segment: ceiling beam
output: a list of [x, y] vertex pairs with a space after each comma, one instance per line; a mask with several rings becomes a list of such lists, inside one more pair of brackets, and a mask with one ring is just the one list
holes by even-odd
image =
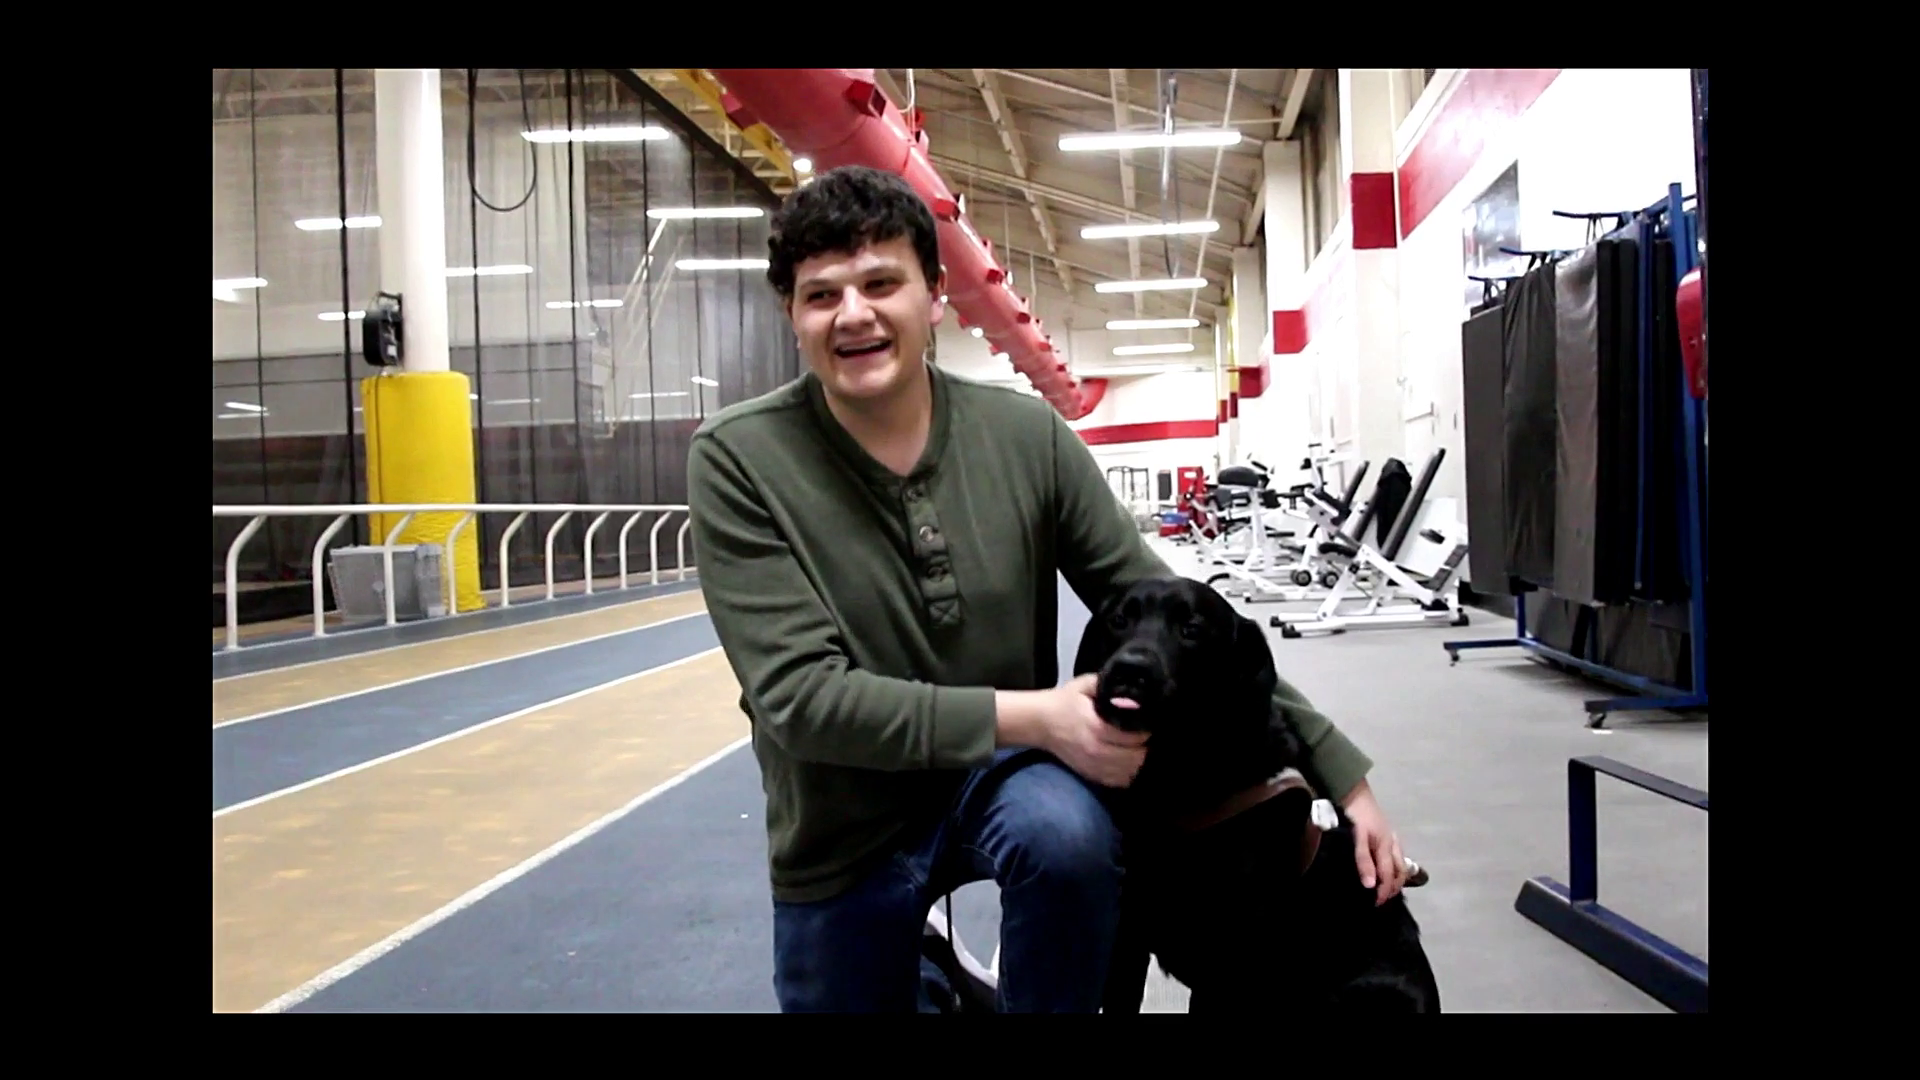
[[[1224, 147], [1217, 147], [1203, 220], [1212, 220]], [[1196, 257], [1195, 272], [1204, 278], [1206, 258], [1209, 247], [1210, 235], [1202, 233], [1199, 238], [1199, 250]], [[1233, 69], [1228, 82], [1223, 112], [1227, 116], [1231, 116], [1233, 100], [1238, 81], [1238, 69]], [[1197, 310], [1198, 296], [1196, 291], [1189, 317]]]
[[1024, 194], [1064, 292], [1072, 298], [1074, 287], [1071, 272], [1060, 257], [1056, 226], [1041, 197], [1032, 189], [1026, 155], [1008, 121], [995, 76], [985, 69], [973, 69], [976, 85], [987, 110], [993, 121], [1014, 173], [1025, 186]]
[[[1118, 89], [1111, 88], [1106, 94], [1061, 82], [1016, 69], [990, 69], [993, 74], [1019, 80], [1038, 87], [1077, 97], [1102, 106], [1113, 106], [1116, 110], [1116, 129], [1125, 131], [1129, 126], [1129, 119], [1135, 114], [1153, 122], [1149, 127], [1157, 127], [1161, 118], [1157, 109], [1147, 105], [1133, 102]], [[1210, 127], [1213, 122], [1203, 117], [1183, 116], [1176, 109], [1176, 120]], [[1243, 141], [1257, 146], [1267, 140], [1257, 136], [1243, 136]], [[1126, 69], [1109, 69], [1121, 71], [1124, 80]], [[1204, 107], [1196, 104], [1195, 108], [1204, 112]]]
[[1316, 69], [1294, 69], [1284, 96], [1274, 137], [1278, 141], [1292, 138]]
[[[716, 126], [727, 132], [737, 131], [747, 144], [788, 183], [797, 182], [791, 157], [772, 131], [759, 122], [742, 129], [725, 113], [722, 88], [705, 69], [669, 69], [680, 83], [719, 116]], [[730, 136], [726, 143], [729, 152], [737, 158], [742, 156]], [[764, 171], [752, 162], [742, 161], [759, 176]]]
[[931, 159], [938, 167], [999, 185], [1022, 195], [1029, 190], [1062, 205], [1075, 206], [1092, 213], [1136, 223], [1158, 222], [1157, 217], [1041, 182], [1023, 179], [1004, 172], [947, 155], [931, 154]]
[[[1120, 130], [1126, 126], [1128, 111], [1131, 107], [1127, 69], [1110, 69], [1109, 78], [1115, 129]], [[1118, 156], [1122, 193], [1125, 209], [1129, 211], [1137, 211], [1136, 175], [1130, 150], [1122, 150]], [[1138, 237], [1130, 237], [1126, 239], [1131, 276], [1135, 281], [1141, 278], [1141, 245]], [[1144, 309], [1144, 294], [1136, 292], [1133, 296], [1133, 304], [1136, 318], [1141, 317]]]

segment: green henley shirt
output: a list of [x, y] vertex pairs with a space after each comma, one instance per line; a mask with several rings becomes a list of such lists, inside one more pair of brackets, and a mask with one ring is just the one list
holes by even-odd
[[[894, 474], [866, 453], [828, 412], [821, 385], [810, 373], [774, 392], [727, 408], [706, 420], [693, 437], [687, 466], [695, 559], [710, 617], [739, 685], [765, 787], [771, 880], [776, 900], [802, 902], [832, 897], [893, 852], [913, 823], [946, 808], [966, 771], [987, 764], [996, 750], [996, 690], [1034, 690], [1058, 685], [1056, 570], [1090, 609], [1135, 579], [1172, 575], [1117, 502], [1088, 447], [1046, 401], [1010, 389], [981, 385], [932, 367], [933, 420], [926, 452], [908, 477]], [[1283, 679], [1275, 697], [1313, 750], [1309, 771], [1323, 789], [1345, 795], [1367, 775], [1371, 761]]]

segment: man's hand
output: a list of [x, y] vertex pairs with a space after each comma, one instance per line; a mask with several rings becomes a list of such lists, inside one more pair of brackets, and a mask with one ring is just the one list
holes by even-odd
[[1353, 826], [1356, 858], [1361, 882], [1365, 887], [1376, 889], [1376, 905], [1383, 904], [1401, 891], [1410, 872], [1398, 840], [1374, 797], [1368, 782], [1363, 780], [1343, 801], [1344, 809]]
[[1112, 788], [1128, 787], [1145, 761], [1147, 734], [1124, 732], [1103, 720], [1095, 711], [1094, 698], [1098, 683], [1097, 675], [1087, 674], [1051, 691], [1042, 692], [1048, 695], [1041, 713], [1045, 748], [1080, 776], [1096, 784]]

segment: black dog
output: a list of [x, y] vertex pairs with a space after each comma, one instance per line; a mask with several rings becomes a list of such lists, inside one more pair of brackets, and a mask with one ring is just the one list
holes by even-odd
[[1305, 743], [1271, 704], [1278, 676], [1264, 631], [1214, 590], [1194, 580], [1175, 578], [1137, 582], [1093, 616], [1082, 637], [1073, 674], [1099, 673], [1097, 710], [1114, 727], [1151, 733], [1144, 765], [1130, 787], [1105, 793], [1123, 838], [1126, 867], [1120, 935], [1104, 1000], [1107, 1012], [1138, 1012], [1150, 956], [1191, 991], [1190, 1011], [1439, 1012], [1439, 991], [1415, 921], [1402, 895], [1379, 906], [1374, 891], [1360, 884], [1351, 824], [1335, 806], [1337, 824], [1322, 830], [1309, 817], [1316, 795], [1301, 774], [1306, 762]]

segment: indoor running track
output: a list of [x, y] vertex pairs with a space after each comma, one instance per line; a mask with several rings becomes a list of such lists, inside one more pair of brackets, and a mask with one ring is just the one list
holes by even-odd
[[[370, 650], [370, 636], [341, 635], [325, 645], [351, 654], [314, 661], [312, 641], [286, 653], [292, 664], [216, 679], [213, 692], [214, 1011], [774, 1011], [763, 798], [733, 680], [693, 582], [564, 615]], [[991, 947], [998, 911], [991, 891], [969, 890], [955, 904], [963, 936]], [[1062, 628], [1076, 635], [1086, 613], [1064, 588]], [[243, 654], [255, 670], [281, 645]]]

